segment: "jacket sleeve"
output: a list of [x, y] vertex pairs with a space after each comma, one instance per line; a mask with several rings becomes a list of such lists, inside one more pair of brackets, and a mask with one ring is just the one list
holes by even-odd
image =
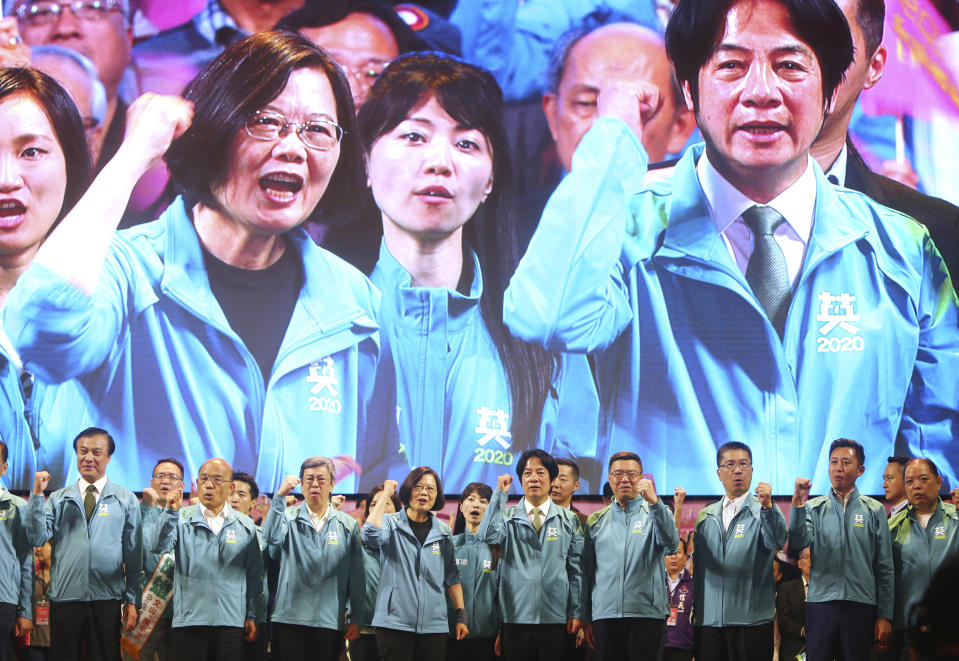
[[165, 510], [161, 513], [159, 524], [150, 528], [147, 532], [150, 534], [149, 538], [144, 537], [144, 545], [153, 553], [160, 554], [174, 550], [177, 544], [178, 538], [178, 521], [180, 514], [180, 510]]
[[362, 531], [362, 539], [365, 544], [371, 548], [381, 548], [388, 544], [393, 534], [393, 530], [395, 525], [393, 517], [389, 515], [384, 515], [382, 521], [382, 526], [378, 527], [368, 521], [363, 524]]
[[[800, 614], [795, 607], [794, 600], [790, 598], [790, 594], [796, 586], [794, 580], [782, 585], [778, 591], [775, 599], [777, 618], [780, 631], [793, 637], [797, 638], [801, 638], [802, 630], [805, 622], [801, 619]], [[802, 589], [801, 583], [802, 579], [798, 579], [800, 589]]]
[[508, 495], [504, 493], [498, 488], [494, 488], [492, 497], [480, 525], [478, 531], [478, 535], [486, 544], [503, 544], [506, 537], [506, 521], [503, 514], [503, 508], [507, 500]]
[[31, 493], [27, 504], [23, 509], [25, 527], [28, 543], [33, 547], [41, 546], [52, 538], [55, 515], [54, 509], [55, 505], [52, 495], [44, 504], [44, 496]]
[[807, 503], [800, 507], [791, 506], [788, 533], [790, 548], [801, 551], [802, 549], [812, 545], [815, 540], [815, 532], [811, 515]]
[[[955, 431], [959, 426], [959, 379], [955, 378], [959, 370], [959, 303], [945, 267], [928, 234], [924, 234], [924, 259], [917, 314], [919, 326], [918, 347], [912, 375], [904, 404], [899, 434], [906, 442], [913, 456], [929, 458], [942, 468], [950, 483], [959, 483], [959, 444], [955, 443]], [[959, 274], [952, 274], [954, 278], [959, 278]]]
[[771, 508], [767, 509], [760, 508], [760, 531], [765, 548], [773, 553], [785, 547], [787, 539], [787, 530], [785, 518], [781, 510], [774, 502]]
[[630, 198], [641, 187], [648, 160], [642, 145], [625, 122], [610, 118], [599, 118], [583, 138], [573, 157], [572, 171], [565, 177], [551, 197], [525, 254], [515, 272], [504, 297], [504, 321], [514, 335], [553, 350], [587, 353], [606, 348], [627, 326], [633, 317], [626, 284], [623, 252]]
[[[127, 278], [112, 247], [101, 271], [96, 290], [92, 296], [86, 294], [62, 276], [41, 264], [33, 264], [19, 279], [3, 309], [3, 323], [26, 366], [48, 383], [60, 383], [93, 371], [120, 351], [124, 322], [129, 312], [136, 306], [134, 293], [127, 283]], [[119, 240], [114, 238], [114, 249]]]
[[894, 615], [894, 592], [895, 580], [890, 529], [885, 515], [885, 511], [881, 506], [873, 512], [876, 528], [874, 562], [873, 570], [876, 582], [877, 617], [892, 620]]
[[675, 554], [679, 546], [679, 535], [672, 512], [669, 509], [661, 499], [657, 499], [657, 503], [650, 508], [652, 512], [656, 527], [656, 540], [658, 545], [664, 549], [666, 555], [671, 555]]
[[592, 533], [592, 530], [588, 522], [587, 526], [583, 528], [584, 538], [584, 547], [581, 564], [583, 572], [583, 578], [586, 594], [590, 597], [586, 602], [587, 607], [584, 612], [585, 621], [592, 621], [592, 605], [591, 601], [592, 591], [596, 578], [596, 553], [595, 540]]
[[287, 536], [289, 533], [289, 522], [285, 513], [286, 507], [286, 497], [276, 494], [272, 498], [269, 515], [266, 518], [263, 529], [264, 536], [272, 556], [274, 549], [279, 549], [285, 544]]
[[451, 535], [446, 535], [443, 540], [444, 582], [444, 588], [448, 588], [454, 585], [462, 585], [459, 569], [456, 564], [456, 553], [454, 544], [453, 544]]
[[143, 571], [143, 536], [140, 508], [135, 496], [129, 493], [129, 499], [125, 504], [125, 518], [122, 536], [123, 554], [126, 589], [124, 603], [133, 604], [139, 609], [141, 602], [141, 583]]
[[244, 561], [246, 572], [246, 591], [247, 599], [245, 620], [257, 622], [259, 612], [262, 608], [262, 621], [266, 621], [266, 598], [263, 592], [265, 583], [264, 579], [265, 573], [262, 553], [255, 529], [250, 534], [251, 539], [247, 545]]
[[349, 568], [347, 592], [347, 597], [349, 614], [348, 621], [360, 623], [372, 621], [372, 612], [366, 613], [362, 611], [366, 602], [367, 582], [362, 547], [360, 539], [360, 530], [358, 526], [351, 530], [349, 552], [348, 556]]
[[33, 549], [28, 540], [22, 517], [22, 511], [17, 518], [18, 524], [14, 532], [14, 548], [20, 568], [18, 616], [33, 621], [33, 596], [35, 576], [35, 570]]
[[583, 556], [585, 541], [583, 529], [574, 513], [569, 515], [572, 534], [566, 560], [566, 569], [569, 586], [569, 592], [567, 604], [567, 618], [575, 618], [584, 621], [589, 610], [588, 606], [589, 594], [589, 582], [584, 574], [583, 563]]

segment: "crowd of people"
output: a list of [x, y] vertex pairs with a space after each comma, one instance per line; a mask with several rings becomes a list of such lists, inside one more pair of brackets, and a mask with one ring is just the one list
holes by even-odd
[[[373, 0], [322, 3], [210, 1], [192, 22], [132, 47], [125, 0], [10, 0], [1, 27], [0, 116], [0, 433], [6, 484], [31, 493], [28, 502], [1, 492], [0, 660], [12, 638], [46, 626], [53, 659], [172, 658], [339, 658], [346, 638], [352, 659], [561, 658], [590, 651], [598, 658], [769, 659], [774, 653], [850, 661], [951, 644], [931, 575], [959, 551], [956, 508], [938, 495], [959, 486], [959, 280], [959, 209], [870, 171], [848, 136], [856, 100], [883, 75], [883, 0], [686, 0], [607, 7], [565, 1], [540, 25], [539, 42], [518, 28], [518, 4], [459, 2], [447, 23], [431, 13], [413, 29], [393, 7]], [[700, 511], [691, 537], [680, 539], [679, 510], [670, 514], [652, 481], [716, 494], [715, 469], [725, 496]], [[137, 50], [168, 88], [123, 101], [124, 72]], [[567, 509], [577, 482], [590, 494], [608, 485], [612, 503], [587, 517]], [[803, 568], [802, 585], [776, 586], [773, 558], [787, 546]], [[333, 484], [342, 494], [371, 493], [361, 525], [333, 505]], [[891, 516], [869, 495], [899, 479], [906, 497]], [[524, 130], [530, 93], [540, 94], [543, 140]], [[274, 495], [261, 529], [247, 515], [261, 487]], [[454, 531], [432, 514], [462, 488]], [[478, 23], [461, 43], [448, 32], [469, 13]], [[196, 475], [195, 504], [184, 499], [185, 475]], [[772, 497], [793, 493], [788, 519]], [[509, 506], [514, 471], [524, 497]], [[129, 488], [149, 483], [140, 501]]]
[[[728, 660], [821, 659], [904, 659], [908, 649], [932, 650], [943, 658], [959, 644], [954, 634], [940, 627], [932, 644], [923, 623], [948, 621], [948, 610], [934, 604], [936, 589], [951, 590], [936, 577], [959, 566], [959, 519], [955, 505], [941, 500], [942, 479], [928, 458], [894, 462], [908, 505], [891, 513], [855, 486], [866, 464], [861, 444], [840, 438], [829, 446], [830, 493], [809, 499], [809, 479], [797, 478], [787, 522], [766, 481], [753, 484], [752, 451], [737, 441], [719, 447], [716, 472], [726, 495], [703, 508], [685, 539], [678, 534], [682, 498], [674, 499], [675, 515], [657, 494], [636, 452], [615, 452], [607, 466], [612, 501], [588, 517], [576, 510], [560, 473], [575, 486], [579, 467], [536, 448], [523, 453], [514, 467], [522, 495], [517, 504], [507, 504], [514, 476], [502, 473], [495, 487], [473, 482], [461, 493], [451, 526], [435, 514], [446, 503], [441, 475], [428, 466], [416, 467], [400, 483], [389, 479], [373, 488], [355, 517], [340, 510], [343, 501], [333, 496], [337, 466], [327, 457], [307, 457], [297, 475], [286, 476], [259, 525], [248, 515], [259, 492], [255, 479], [216, 457], [203, 463], [191, 494], [185, 494], [183, 463], [174, 457], [159, 460], [141, 499], [105, 475], [117, 445], [105, 430], [89, 427], [74, 439], [80, 480], [45, 497], [50, 475], [39, 471], [28, 502], [4, 492], [0, 594], [0, 657], [12, 658], [12, 637], [23, 639], [27, 659], [120, 659], [231, 659], [337, 659], [401, 661], [572, 659]], [[7, 469], [6, 445], [0, 445], [1, 471]], [[798, 555], [798, 572], [782, 551]]]

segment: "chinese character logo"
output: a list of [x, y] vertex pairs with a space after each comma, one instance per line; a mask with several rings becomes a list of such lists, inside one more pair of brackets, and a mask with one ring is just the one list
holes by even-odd
[[337, 531], [330, 530], [332, 531], [328, 531], [327, 538], [328, 536], [328, 544], [336, 545], [339, 543], [338, 539], [338, 535]]
[[486, 446], [489, 442], [494, 440], [504, 449], [508, 449], [510, 445], [509, 440], [511, 436], [508, 428], [509, 418], [508, 414], [502, 409], [491, 410], [487, 405], [476, 409], [479, 420], [474, 432], [482, 436], [476, 441], [481, 447]]
[[225, 543], [237, 544], [237, 540], [236, 531], [231, 529], [226, 531], [225, 536]]
[[854, 518], [854, 527], [864, 527], [864, 516], [861, 514], [856, 514]]
[[645, 521], [641, 519], [638, 519], [634, 521], [632, 532], [635, 533], [642, 533], [645, 523]]
[[328, 356], [318, 361], [312, 362], [309, 367], [309, 373], [306, 379], [308, 383], [312, 384], [311, 391], [313, 395], [320, 395], [323, 391], [328, 390], [331, 397], [338, 397], [338, 381], [335, 374], [333, 358]]
[[483, 563], [483, 573], [487, 573], [492, 571], [492, 561], [490, 560], [484, 560]]
[[735, 538], [743, 538], [745, 535], [745, 524], [741, 523], [737, 523], [735, 528], [734, 535]]
[[435, 555], [441, 555], [440, 545], [437, 541], [432, 544], [432, 553]]
[[820, 301], [820, 310], [816, 320], [823, 323], [818, 332], [823, 335], [829, 335], [837, 326], [851, 335], [858, 334], [859, 328], [852, 322], [859, 322], [860, 316], [854, 312], [853, 304], [857, 297], [847, 293], [843, 293], [837, 296], [832, 295], [828, 292], [821, 292], [818, 297]]
[[945, 526], [937, 526], [934, 531], [934, 538], [938, 540], [939, 539], [946, 539], [945, 530]]
[[98, 516], [109, 516], [109, 507], [107, 503], [101, 503], [98, 507]]

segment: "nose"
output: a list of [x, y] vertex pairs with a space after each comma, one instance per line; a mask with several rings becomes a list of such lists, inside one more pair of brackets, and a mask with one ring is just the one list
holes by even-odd
[[0, 155], [0, 191], [9, 193], [19, 189], [22, 185], [22, 177], [15, 157], [11, 154]]
[[771, 63], [763, 60], [757, 59], [751, 63], [744, 79], [743, 96], [743, 102], [747, 104], [761, 106], [777, 105], [782, 101], [777, 81], [776, 75]]
[[434, 137], [428, 144], [424, 153], [424, 167], [427, 172], [433, 174], [447, 175], [451, 174], [453, 170], [452, 161], [452, 146], [449, 140], [439, 137]]
[[273, 146], [272, 155], [280, 160], [298, 163], [306, 160], [306, 146], [299, 137], [297, 129], [294, 125], [289, 125], [279, 135]]
[[55, 35], [62, 36], [73, 35], [79, 33], [80, 20], [69, 6], [61, 3], [59, 15], [54, 23]]

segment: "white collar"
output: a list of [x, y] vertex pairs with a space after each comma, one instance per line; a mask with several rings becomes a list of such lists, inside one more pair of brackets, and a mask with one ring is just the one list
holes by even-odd
[[327, 507], [324, 511], [322, 515], [317, 514], [310, 509], [308, 505], [304, 501], [303, 506], [305, 507], [309, 517], [314, 523], [321, 522], [328, 518], [330, 513], [331, 503], [328, 503]]
[[[710, 214], [718, 233], [722, 234], [748, 209], [757, 204], [741, 192], [719, 173], [710, 162], [704, 151], [697, 165], [697, 174], [705, 196]], [[807, 165], [801, 176], [790, 186], [767, 204], [783, 216], [790, 227], [804, 244], [808, 243], [814, 215], [816, 195], [816, 180], [812, 157], [807, 157]]]
[[92, 484], [95, 488], [98, 495], [101, 495], [104, 487], [107, 481], [107, 477], [104, 474], [104, 476], [92, 483], [88, 482], [81, 477], [78, 481], [78, 488], [82, 497], [84, 496], [88, 485]]
[[749, 495], [749, 493], [747, 492], [734, 499], [730, 499], [724, 495], [722, 506], [724, 510], [731, 502], [733, 504], [736, 512], [740, 511], [742, 507]]
[[839, 186], [845, 186], [845, 178], [847, 169], [848, 155], [848, 148], [844, 142], [843, 146], [829, 170], [825, 173], [827, 178], [832, 177], [836, 178]]
[[222, 508], [218, 514], [216, 514], [211, 510], [202, 505], [200, 505], [203, 516], [206, 520], [214, 520], [218, 519], [225, 521], [227, 517], [227, 514], [230, 508], [229, 502], [225, 501]]
[[533, 505], [524, 497], [523, 501], [525, 505], [526, 513], [528, 517], [531, 517], [534, 509], [538, 509], [543, 513], [544, 519], [548, 514], [551, 501], [548, 499], [538, 506], [539, 507]]
[[891, 507], [890, 512], [890, 517], [896, 514], [901, 510], [905, 509], [908, 504], [908, 499], [904, 499]]

